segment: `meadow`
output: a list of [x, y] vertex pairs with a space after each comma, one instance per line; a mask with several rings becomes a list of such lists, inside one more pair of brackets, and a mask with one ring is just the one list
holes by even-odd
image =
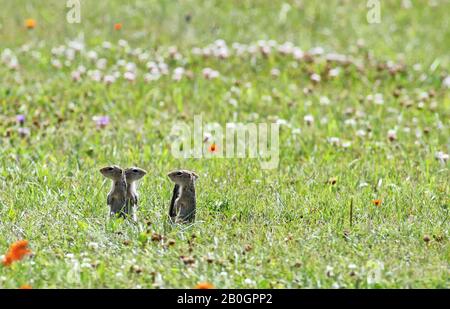
[[[368, 23], [366, 1], [217, 1], [165, 1], [161, 0], [105, 1], [81, 1], [80, 23], [68, 23], [66, 1], [0, 1], [0, 224], [0, 257], [16, 241], [27, 240], [30, 252], [21, 261], [0, 265], [0, 288], [185, 288], [206, 287], [225, 288], [450, 288], [449, 206], [450, 24], [448, 0], [412, 1], [382, 1], [380, 23]], [[177, 120], [191, 124], [198, 114], [206, 122], [279, 123], [279, 163], [276, 169], [262, 169], [256, 158], [175, 158], [170, 149], [176, 138], [170, 132]], [[99, 169], [112, 164], [143, 167], [148, 173], [139, 184], [140, 202], [137, 223], [119, 219], [108, 219], [106, 197], [111, 183], [100, 174]], [[166, 173], [179, 167], [197, 172], [197, 221], [191, 225], [169, 225], [167, 214], [173, 186]], [[205, 132], [204, 148], [224, 147]]]

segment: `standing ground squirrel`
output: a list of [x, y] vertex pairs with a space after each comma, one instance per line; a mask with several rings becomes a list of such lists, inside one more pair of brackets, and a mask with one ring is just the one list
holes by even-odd
[[137, 167], [130, 167], [125, 170], [125, 175], [127, 187], [126, 204], [126, 213], [131, 214], [134, 221], [137, 221], [136, 210], [138, 203], [137, 181], [146, 175], [146, 171]]
[[118, 166], [114, 165], [112, 166], [108, 166], [100, 169], [100, 171], [103, 175], [103, 176], [112, 180], [112, 186], [110, 191], [107, 196], [107, 203], [110, 208], [110, 215], [115, 215], [119, 213], [121, 216], [125, 216], [124, 209], [125, 211], [127, 192], [127, 185], [124, 171]]
[[181, 222], [192, 222], [195, 220], [196, 204], [195, 186], [195, 182], [199, 177], [196, 173], [186, 170], [177, 170], [169, 173], [168, 176], [175, 184], [175, 185], [169, 210], [169, 216], [172, 222], [178, 223]]

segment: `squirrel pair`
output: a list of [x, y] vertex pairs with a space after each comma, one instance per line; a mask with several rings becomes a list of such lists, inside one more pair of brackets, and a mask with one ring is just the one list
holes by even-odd
[[112, 186], [110, 191], [107, 196], [107, 204], [110, 208], [110, 215], [123, 217], [132, 216], [133, 221], [137, 221], [136, 210], [138, 203], [138, 196], [136, 184], [138, 180], [145, 176], [147, 172], [145, 170], [135, 167], [128, 168], [124, 170], [118, 166], [114, 165], [99, 169], [103, 176], [112, 180]]
[[[136, 210], [138, 204], [137, 181], [146, 175], [146, 171], [137, 167], [133, 167], [123, 170], [118, 166], [114, 165], [105, 167], [99, 170], [103, 176], [112, 180], [112, 186], [107, 198], [107, 203], [110, 208], [110, 214], [125, 217], [131, 215], [134, 221], [137, 221]], [[195, 220], [196, 205], [195, 182], [199, 177], [196, 173], [186, 170], [176, 170], [169, 173], [168, 176], [175, 184], [169, 209], [169, 217], [172, 223], [189, 223]]]

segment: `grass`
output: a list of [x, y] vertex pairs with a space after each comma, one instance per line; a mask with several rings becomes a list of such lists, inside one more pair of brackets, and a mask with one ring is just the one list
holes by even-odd
[[[62, 1], [0, 1], [0, 53], [9, 47], [17, 57], [21, 68], [11, 71], [4, 62], [0, 66], [0, 250], [5, 253], [10, 243], [20, 239], [28, 239], [34, 256], [0, 269], [0, 288], [16, 288], [27, 283], [35, 288], [153, 288], [190, 288], [201, 282], [211, 282], [216, 288], [302, 288], [306, 287], [387, 288], [449, 288], [449, 164], [435, 159], [435, 152], [449, 153], [449, 95], [441, 80], [449, 74], [449, 1], [436, 1], [437, 7], [421, 0], [408, 10], [399, 4], [382, 2], [381, 24], [367, 24], [365, 3], [346, 1], [292, 1], [284, 20], [281, 13], [283, 3], [268, 1], [161, 1], [115, 1], [82, 3], [81, 24], [67, 24], [65, 17], [67, 9]], [[177, 119], [192, 123], [193, 116], [201, 114], [205, 122], [255, 122], [287, 121], [280, 130], [280, 162], [277, 169], [263, 170], [256, 159], [175, 159], [170, 152], [172, 125]], [[231, 56], [225, 60], [195, 56], [190, 49], [210, 44], [223, 38], [231, 49], [232, 42], [251, 44], [261, 40], [291, 41], [305, 51], [315, 46], [361, 59], [362, 69], [342, 66], [340, 76], [313, 85], [309, 77], [312, 72], [323, 73], [327, 64], [317, 56], [312, 64], [273, 52], [268, 56]], [[74, 39], [83, 32], [87, 51], [94, 50], [108, 62], [108, 71], [119, 58], [138, 64], [138, 77], [133, 83], [120, 79], [108, 86], [85, 77], [79, 83], [71, 80], [71, 73], [82, 63], [88, 70], [95, 67], [85, 56], [76, 56], [69, 66], [58, 69], [50, 65], [53, 58], [51, 50]], [[144, 167], [149, 173], [138, 186], [141, 198], [138, 224], [117, 220], [107, 220], [106, 196], [110, 185], [97, 170], [107, 164]], [[166, 216], [173, 186], [165, 174], [176, 168], [194, 169], [200, 176], [197, 186], [197, 222], [192, 226], [169, 226]], [[151, 60], [161, 55], [169, 66], [170, 74], [148, 84], [142, 80], [146, 65], [117, 45], [119, 39], [126, 39], [131, 47], [148, 51]], [[405, 64], [405, 70], [391, 76], [382, 66], [389, 60]], [[177, 82], [171, 79], [172, 70], [181, 65], [194, 74]], [[23, 113], [31, 135], [21, 138], [15, 116]], [[208, 66], [220, 72], [220, 78], [205, 81], [201, 70]], [[98, 130], [92, 116], [109, 115], [111, 124]], [[37, 19], [37, 28], [28, 31], [22, 24], [27, 17]], [[183, 59], [169, 59], [167, 49], [176, 45]], [[332, 136], [351, 143], [350, 147], [334, 146], [328, 141]], [[384, 104], [378, 105], [365, 98], [376, 93], [383, 94]], [[388, 130], [397, 130], [397, 140], [388, 141]], [[305, 115], [313, 115], [314, 123], [309, 127], [304, 120]], [[110, 51], [100, 47], [105, 40], [114, 44]], [[356, 48], [357, 39], [365, 40], [365, 47]], [[121, 31], [113, 31], [116, 21], [123, 24]], [[277, 78], [270, 75], [273, 68], [281, 70]], [[373, 205], [373, 199], [381, 199], [381, 205]], [[357, 136], [358, 129], [364, 131], [366, 136]], [[331, 104], [323, 105], [325, 95]], [[432, 96], [420, 99], [424, 92]], [[237, 106], [228, 103], [235, 98]]]

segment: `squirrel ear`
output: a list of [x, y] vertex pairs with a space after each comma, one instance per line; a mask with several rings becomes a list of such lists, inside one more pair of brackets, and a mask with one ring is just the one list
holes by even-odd
[[194, 180], [197, 180], [199, 177], [196, 173], [192, 172], [192, 176]]

